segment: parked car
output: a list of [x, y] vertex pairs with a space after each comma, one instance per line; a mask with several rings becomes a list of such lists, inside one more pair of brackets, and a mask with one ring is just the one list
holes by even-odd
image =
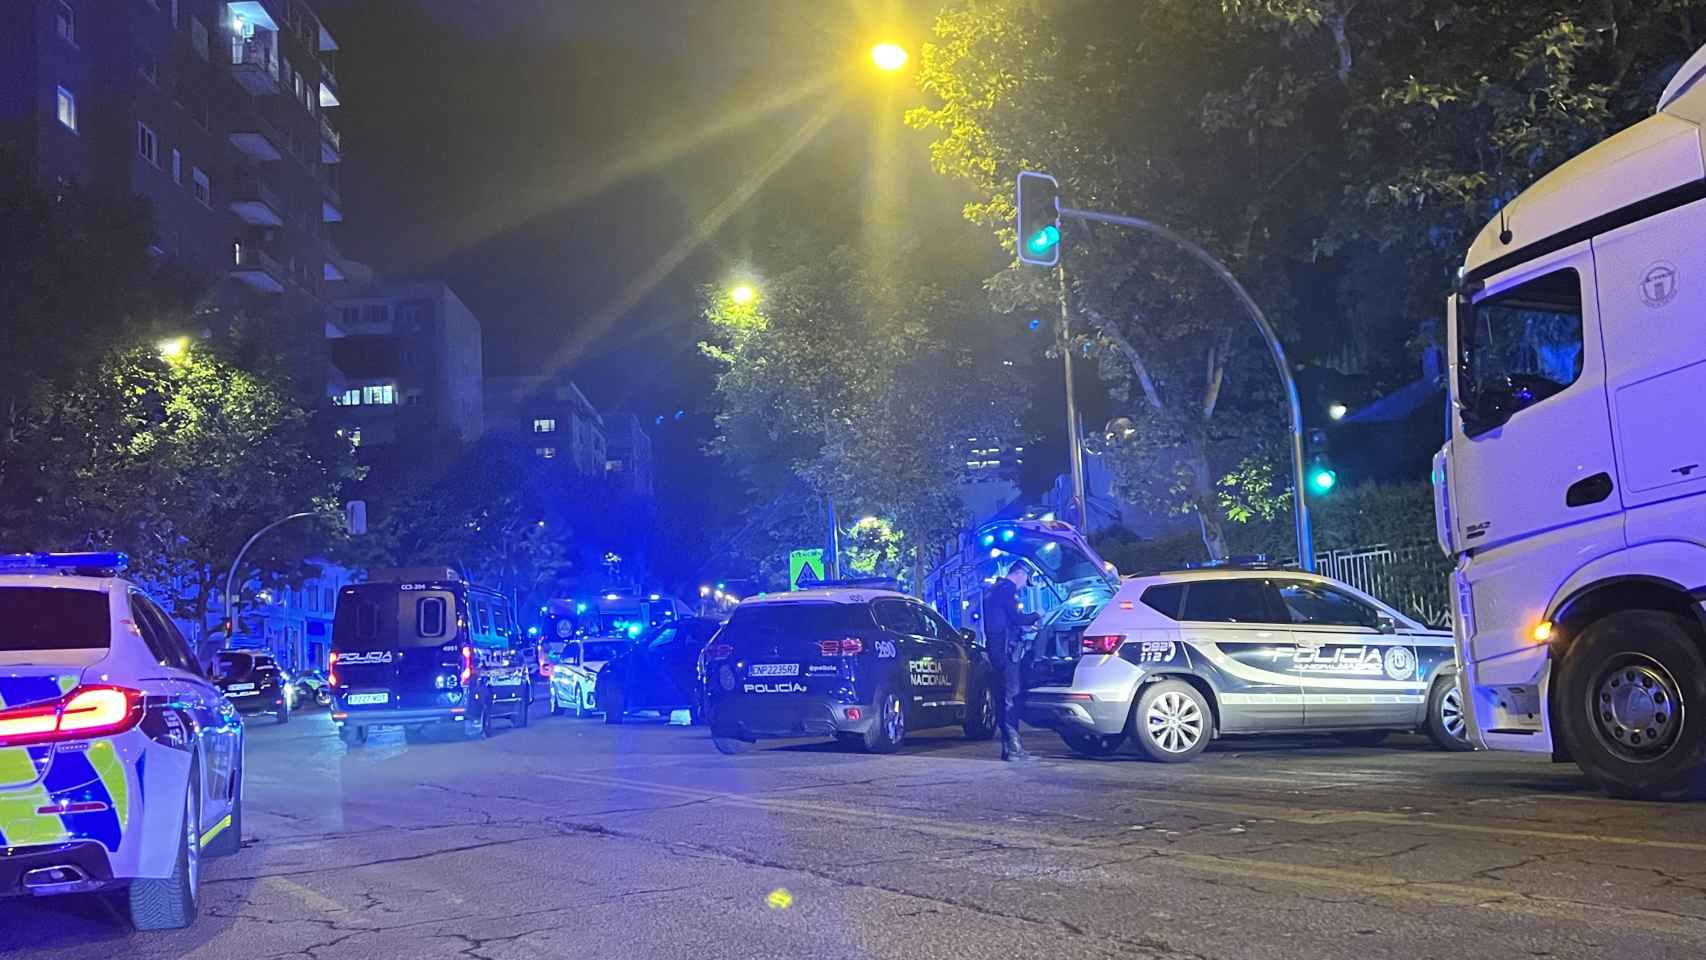
[[619, 724], [628, 715], [652, 710], [666, 716], [677, 710], [689, 710], [696, 723], [702, 701], [698, 684], [698, 661], [700, 653], [721, 624], [713, 618], [685, 617], [660, 624], [643, 633], [629, 650], [605, 663], [597, 675], [595, 698], [603, 706], [605, 723]]
[[268, 713], [281, 725], [289, 722], [294, 707], [294, 691], [272, 655], [263, 652], [242, 650], [226, 650], [215, 655], [212, 671], [213, 681], [231, 702], [245, 715]]
[[[1186, 570], [1121, 580], [1107, 571], [1104, 588], [1110, 599], [1081, 610], [1053, 611], [1041, 629], [1064, 629], [1079, 653], [1068, 677], [1029, 690], [1024, 715], [1026, 722], [1056, 730], [1071, 750], [1091, 757], [1112, 754], [1128, 740], [1153, 761], [1174, 762], [1192, 759], [1222, 734], [1323, 733], [1355, 745], [1374, 746], [1396, 731], [1422, 731], [1443, 749], [1468, 750], [1451, 635], [1416, 622], [1379, 600], [1332, 578], [1288, 570], [1215, 568]], [[1072, 568], [1106, 567], [1070, 525], [1020, 522], [1002, 550], [1018, 556], [1064, 558]]]
[[547, 664], [550, 713], [554, 715], [570, 713], [577, 717], [583, 717], [599, 709], [597, 686], [599, 673], [606, 664], [629, 653], [635, 645], [633, 641], [621, 639], [599, 639], [577, 638], [556, 645]]

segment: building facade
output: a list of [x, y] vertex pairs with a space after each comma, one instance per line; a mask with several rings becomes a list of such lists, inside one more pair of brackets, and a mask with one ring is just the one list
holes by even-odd
[[609, 480], [624, 492], [643, 498], [651, 498], [654, 494], [654, 473], [652, 441], [643, 428], [639, 417], [630, 413], [616, 413], [604, 417], [607, 437], [605, 474]]
[[340, 254], [333, 237], [344, 210], [337, 179], [343, 149], [332, 117], [339, 102], [334, 64], [337, 45], [304, 0], [7, 0], [5, 29], [0, 31], [0, 135], [19, 146], [25, 166], [44, 182], [73, 181], [105, 186], [148, 199], [156, 215], [156, 252], [209, 281], [213, 302], [266, 320], [290, 324], [291, 342], [311, 343], [322, 303], [367, 272]]
[[535, 455], [541, 460], [559, 462], [578, 476], [595, 478], [604, 476], [609, 455], [608, 437], [605, 419], [572, 380], [559, 376], [515, 376], [490, 378], [486, 385], [486, 405], [490, 413], [490, 427], [495, 431], [520, 433], [532, 437]]
[[327, 388], [345, 434], [355, 445], [382, 445], [394, 441], [400, 429], [419, 430], [472, 442], [485, 431], [482, 331], [478, 319], [447, 285], [440, 283], [381, 283], [328, 305], [325, 314], [325, 332], [331, 369]]

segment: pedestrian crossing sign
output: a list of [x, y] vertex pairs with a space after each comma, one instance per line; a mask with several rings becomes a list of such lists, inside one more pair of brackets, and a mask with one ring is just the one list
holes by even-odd
[[820, 585], [825, 581], [824, 550], [820, 548], [791, 551], [789, 565], [789, 578], [790, 590], [808, 589]]

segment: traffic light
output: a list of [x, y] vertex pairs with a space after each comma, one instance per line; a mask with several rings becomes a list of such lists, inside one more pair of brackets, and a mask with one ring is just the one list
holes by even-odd
[[1017, 257], [1022, 262], [1051, 267], [1059, 264], [1061, 237], [1059, 202], [1059, 184], [1055, 178], [1047, 174], [1025, 171], [1018, 174], [1016, 190]]
[[1328, 455], [1326, 431], [1318, 429], [1308, 431], [1307, 442], [1308, 466], [1306, 472], [1306, 482], [1310, 492], [1317, 495], [1326, 495], [1336, 487], [1337, 480], [1336, 471], [1332, 468]]

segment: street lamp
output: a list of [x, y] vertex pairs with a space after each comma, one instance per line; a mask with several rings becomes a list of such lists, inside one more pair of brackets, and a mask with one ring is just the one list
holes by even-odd
[[189, 338], [182, 336], [162, 341], [157, 345], [160, 356], [164, 359], [171, 360], [182, 356], [187, 349]]
[[1328, 412], [1330, 419], [1337, 421], [1342, 419], [1348, 414], [1348, 408], [1344, 403], [1336, 402], [1329, 405]]
[[894, 43], [884, 42], [876, 45], [871, 48], [870, 54], [872, 61], [878, 69], [887, 72], [899, 71], [908, 62], [908, 53], [903, 47]]
[[729, 294], [730, 298], [735, 304], [743, 306], [753, 303], [758, 298], [755, 288], [747, 284], [741, 284], [731, 289]]

